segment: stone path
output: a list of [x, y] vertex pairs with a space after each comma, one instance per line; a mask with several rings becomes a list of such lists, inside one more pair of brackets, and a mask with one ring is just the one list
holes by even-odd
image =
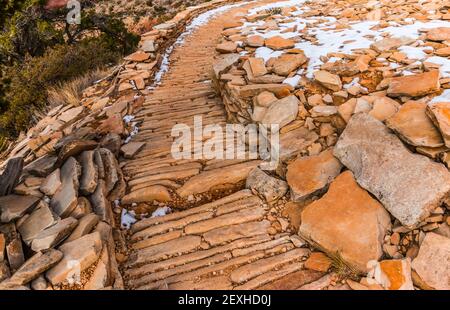
[[[176, 198], [176, 206], [187, 210], [170, 214], [163, 217], [142, 220], [133, 226], [129, 244], [131, 253], [124, 267], [124, 279], [129, 289], [296, 289], [323, 276], [321, 272], [303, 269], [303, 263], [310, 251], [301, 247], [303, 243], [296, 234], [289, 234], [287, 221], [281, 219], [281, 225], [274, 211], [246, 189], [214, 201], [215, 193], [221, 196], [236, 190], [222, 183], [238, 184], [246, 179], [249, 172], [259, 161], [231, 160], [174, 160], [170, 152], [173, 141], [171, 130], [174, 125], [181, 123], [193, 126], [193, 115], [202, 115], [204, 124], [226, 124], [226, 115], [223, 104], [214, 91], [211, 81], [211, 72], [216, 46], [224, 25], [235, 15], [256, 4], [250, 4], [243, 7], [235, 8], [214, 18], [186, 39], [185, 44], [176, 48], [171, 55], [170, 69], [165, 75], [161, 84], [148, 96], [143, 109], [136, 117], [141, 122], [140, 133], [132, 140], [146, 142], [146, 146], [135, 158], [124, 163], [124, 171], [130, 178], [128, 183], [132, 194], [158, 184], [168, 187]], [[190, 208], [192, 197], [204, 193], [208, 194], [199, 198], [208, 203]], [[259, 5], [271, 1], [258, 1]], [[277, 231], [274, 227], [282, 227]]]
[[125, 267], [124, 277], [130, 289], [276, 289], [295, 289], [322, 277], [322, 273], [315, 271], [303, 269], [303, 262], [311, 251], [305, 248], [300, 248], [303, 244], [297, 236], [282, 232], [270, 236], [272, 222], [277, 221], [276, 217], [270, 215], [268, 207], [248, 190], [243, 190], [219, 200], [194, 208], [162, 217], [143, 220], [132, 227], [131, 247], [133, 251]]
[[[168, 186], [175, 190], [179, 187], [173, 182], [181, 183], [195, 176], [196, 185], [191, 185], [190, 189], [184, 190], [181, 196], [185, 198], [192, 194], [200, 193], [206, 188], [202, 185], [203, 176], [219, 175], [223, 173], [223, 167], [242, 163], [237, 160], [179, 160], [173, 159], [171, 148], [175, 138], [171, 137], [172, 127], [177, 124], [186, 124], [192, 128], [195, 116], [202, 116], [203, 126], [210, 124], [226, 125], [226, 114], [221, 99], [217, 97], [211, 81], [211, 74], [217, 41], [223, 29], [224, 21], [244, 8], [236, 8], [211, 21], [186, 39], [185, 43], [174, 50], [170, 58], [171, 62], [170, 69], [163, 78], [162, 83], [148, 96], [143, 108], [135, 119], [141, 122], [140, 133], [132, 140], [146, 142], [145, 146], [134, 159], [125, 163], [124, 171], [130, 177], [129, 184], [131, 193], [156, 184], [160, 184]], [[238, 175], [233, 181], [243, 180], [246, 178]]]

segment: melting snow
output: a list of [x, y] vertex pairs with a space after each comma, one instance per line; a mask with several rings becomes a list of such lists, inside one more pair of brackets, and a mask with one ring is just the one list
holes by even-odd
[[[265, 38], [276, 36], [281, 36], [285, 38], [299, 37], [299, 30], [304, 28], [306, 24], [317, 23], [317, 28], [308, 28], [308, 34], [316, 37], [317, 42], [313, 43], [307, 40], [303, 40], [297, 43], [295, 47], [303, 50], [305, 54], [309, 59], [308, 69], [305, 76], [312, 79], [314, 71], [318, 69], [324, 63], [319, 59], [329, 53], [342, 53], [351, 54], [354, 50], [368, 48], [375, 42], [383, 39], [387, 33], [392, 37], [398, 37], [405, 36], [416, 40], [421, 35], [419, 30], [440, 27], [450, 27], [450, 22], [446, 21], [438, 20], [427, 22], [414, 21], [414, 19], [407, 20], [411, 24], [403, 25], [393, 22], [390, 23], [391, 26], [375, 30], [375, 26], [379, 25], [377, 21], [367, 21], [350, 23], [348, 29], [336, 29], [336, 19], [333, 17], [310, 17], [304, 18], [295, 16], [304, 12], [303, 8], [292, 13], [293, 17], [288, 17], [288, 19], [295, 19], [295, 22], [283, 23], [283, 17], [280, 17], [278, 30], [269, 29], [265, 30], [257, 29], [264, 25], [264, 21], [247, 22], [240, 28], [245, 30], [252, 34], [260, 35]], [[300, 9], [305, 0], [292, 0], [268, 5], [250, 10], [248, 14], [252, 15], [267, 9], [296, 6]], [[427, 55], [424, 51], [431, 47], [419, 47], [403, 46], [400, 50], [406, 54], [412, 59], [422, 60], [426, 59]], [[274, 51], [266, 47], [261, 47], [256, 50], [256, 57], [260, 57], [267, 61], [272, 57], [278, 57], [284, 52], [280, 51]], [[448, 59], [441, 70], [444, 76], [450, 73], [448, 68]], [[297, 31], [286, 31], [297, 25]], [[445, 62], [441, 58], [440, 63]], [[424, 42], [418, 41], [419, 45]]]
[[440, 96], [434, 97], [431, 101], [431, 103], [444, 102], [449, 102], [450, 104], [450, 89], [446, 89]]
[[135, 215], [134, 211], [129, 211], [125, 209], [122, 209], [121, 218], [121, 227], [124, 229], [130, 229], [132, 224], [136, 223], [138, 221], [135, 219]]
[[164, 206], [166, 207], [161, 207], [157, 209], [157, 210], [153, 212], [151, 218], [160, 217], [164, 216], [171, 212], [172, 211], [170, 207]]
[[450, 60], [446, 58], [437, 56], [434, 56], [427, 59], [426, 58], [426, 62], [434, 63], [435, 64], [440, 65], [440, 67], [441, 77], [445, 77], [446, 78], [450, 77]]

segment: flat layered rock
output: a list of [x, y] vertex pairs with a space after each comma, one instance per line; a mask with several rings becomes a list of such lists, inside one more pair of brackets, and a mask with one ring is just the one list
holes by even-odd
[[450, 40], [450, 27], [437, 27], [439, 28], [434, 28], [428, 31], [427, 34], [427, 39], [433, 41], [445, 41]]
[[155, 185], [153, 186], [149, 186], [132, 192], [121, 199], [122, 204], [128, 205], [133, 203], [148, 202], [156, 201], [163, 202], [168, 202], [172, 200], [171, 195], [167, 188], [161, 185]]
[[46, 250], [50, 248], [54, 247], [60, 243], [74, 230], [77, 225], [78, 221], [71, 217], [65, 219], [58, 222], [54, 225], [40, 232], [33, 240], [31, 244], [32, 250], [36, 252]]
[[121, 151], [123, 155], [126, 159], [130, 159], [134, 157], [145, 145], [145, 142], [130, 142], [121, 147]]
[[291, 85], [285, 84], [253, 84], [249, 85], [238, 88], [238, 96], [245, 99], [259, 95], [261, 93], [266, 91], [274, 93], [278, 97], [285, 97], [291, 93], [294, 89]]
[[261, 196], [268, 202], [271, 203], [276, 201], [283, 197], [286, 193], [288, 189], [287, 183], [281, 180], [270, 176], [258, 168], [251, 171], [247, 179], [246, 183], [246, 187], [255, 191]]
[[328, 72], [323, 70], [318, 71], [314, 72], [314, 79], [320, 84], [326, 88], [336, 92], [341, 90], [342, 88], [342, 82], [339, 76]]
[[373, 104], [373, 109], [369, 112], [369, 116], [370, 115], [377, 119], [381, 121], [386, 121], [384, 120], [388, 119], [397, 113], [401, 106], [398, 102], [388, 97], [382, 97], [376, 99]]
[[419, 74], [392, 78], [390, 81], [388, 90], [387, 91], [387, 95], [391, 97], [402, 97], [400, 96], [418, 97], [426, 95], [435, 92], [439, 91], [440, 85], [439, 78], [440, 74], [438, 70], [434, 70], [432, 71]]
[[449, 272], [450, 268], [450, 239], [446, 237], [430, 232], [425, 237], [420, 247], [418, 255], [412, 262], [412, 267], [426, 284], [431, 287], [438, 290], [450, 290], [450, 276]]
[[268, 72], [263, 58], [249, 58], [248, 60], [249, 66], [251, 70], [251, 74], [255, 77], [259, 77], [264, 75]]
[[279, 57], [273, 61], [272, 66], [272, 71], [276, 74], [282, 76], [287, 76], [292, 72], [296, 70], [308, 61], [308, 58], [303, 54], [284, 54]]
[[61, 186], [62, 185], [61, 180], [60, 173], [60, 169], [58, 168], [49, 175], [46, 178], [40, 187], [40, 191], [46, 195], [51, 196], [53, 196], [58, 190]]
[[[278, 266], [288, 263], [295, 263], [303, 257], [307, 256], [311, 252], [307, 249], [294, 249], [294, 250], [278, 255], [268, 258], [259, 260], [253, 263], [242, 266], [233, 271], [230, 275], [230, 279], [235, 283], [242, 283], [262, 274], [266, 272], [276, 268]], [[298, 261], [297, 264], [301, 264]]]
[[286, 178], [291, 190], [292, 199], [295, 201], [302, 201], [314, 195], [320, 194], [328, 185], [332, 181], [339, 175], [343, 165], [335, 158], [331, 149], [321, 153], [318, 155], [300, 158], [288, 165]]
[[290, 39], [286, 39], [280, 36], [275, 36], [265, 40], [265, 46], [271, 49], [276, 50], [280, 50], [293, 48], [295, 46], [295, 42], [294, 41]]
[[396, 49], [404, 45], [412, 44], [415, 40], [411, 38], [402, 36], [403, 37], [400, 37], [386, 38], [378, 41], [372, 44], [371, 48], [375, 50], [380, 53], [389, 51], [395, 49]]
[[428, 104], [427, 109], [427, 115], [432, 119], [434, 124], [438, 127], [441, 134], [445, 143], [446, 147], [450, 148], [450, 102], [440, 102], [442, 103]]
[[236, 52], [237, 47], [238, 47], [236, 43], [234, 42], [228, 41], [230, 42], [225, 42], [220, 44], [216, 46], [216, 49], [218, 52], [226, 54], [227, 53], [232, 53]]
[[17, 157], [11, 159], [7, 162], [5, 170], [3, 172], [0, 176], [0, 197], [11, 194], [16, 186], [18, 185], [21, 174], [23, 169], [24, 161], [22, 157]]
[[79, 239], [62, 245], [59, 249], [64, 255], [63, 259], [55, 266], [46, 272], [46, 278], [54, 285], [70, 280], [75, 280], [78, 275], [96, 262], [100, 255], [102, 250], [102, 241], [99, 232], [94, 232]]
[[48, 205], [44, 202], [40, 202], [33, 212], [23, 222], [18, 228], [18, 230], [20, 233], [23, 241], [28, 245], [44, 230], [49, 227], [50, 227], [56, 223], [58, 218], [50, 209]]
[[79, 220], [77, 225], [76, 227], [70, 235], [65, 241], [66, 243], [69, 242], [76, 240], [90, 233], [93, 229], [98, 223], [100, 219], [98, 215], [92, 213], [83, 217]]
[[427, 104], [422, 102], [410, 101], [403, 105], [397, 113], [386, 121], [387, 126], [394, 131], [406, 142], [414, 146], [433, 147], [440, 147], [444, 145], [444, 142], [438, 129], [433, 124], [432, 120], [427, 115]]
[[12, 277], [6, 281], [0, 284], [0, 291], [4, 287], [25, 285], [38, 277], [43, 273], [55, 265], [63, 258], [63, 254], [57, 250], [49, 249], [51, 250], [44, 252], [46, 253], [39, 252], [32, 257], [26, 262], [24, 263], [18, 271], [16, 271]]
[[213, 65], [213, 69], [216, 79], [218, 79], [222, 73], [229, 69], [231, 66], [239, 60], [240, 56], [239, 54], [233, 54], [235, 53], [231, 54], [222, 55], [217, 59]]
[[295, 129], [288, 132], [280, 135], [280, 158], [282, 161], [286, 161], [296, 156], [315, 142], [320, 138], [314, 131], [309, 131], [306, 127], [302, 127]]
[[98, 180], [98, 169], [94, 162], [94, 151], [84, 151], [80, 156], [80, 162], [82, 169], [80, 180], [80, 186], [79, 191], [84, 195], [88, 195], [92, 194], [95, 190], [97, 186]]
[[8, 223], [16, 219], [20, 218], [26, 213], [34, 207], [35, 207], [39, 200], [38, 197], [31, 196], [11, 195], [0, 197], [0, 221], [3, 223]]
[[252, 170], [260, 164], [260, 161], [252, 161], [241, 164], [230, 166], [226, 169], [217, 169], [204, 172], [189, 179], [177, 192], [181, 197], [188, 197], [189, 195], [207, 192], [221, 185], [236, 184], [246, 179], [251, 170]]
[[46, 155], [38, 159], [27, 165], [24, 169], [27, 173], [28, 172], [33, 175], [40, 177], [45, 177], [51, 172], [52, 172], [59, 157], [50, 155]]
[[273, 124], [278, 124], [280, 128], [282, 128], [296, 119], [297, 117], [300, 102], [296, 96], [291, 95], [282, 99], [278, 100], [271, 104], [261, 121], [262, 124], [270, 125]]
[[447, 169], [441, 164], [436, 163], [421, 155], [412, 154], [403, 144], [398, 137], [391, 133], [388, 128], [379, 121], [368, 115], [361, 113], [353, 116], [335, 147], [334, 154], [339, 160], [353, 172], [359, 184], [380, 200], [386, 209], [404, 225], [415, 225], [428, 216], [441, 202], [450, 190], [450, 175]]
[[78, 193], [79, 185], [79, 177], [81, 173], [81, 168], [78, 162], [71, 156], [62, 167], [61, 170], [61, 180], [62, 184], [60, 188], [56, 193], [51, 200], [50, 205], [53, 210], [58, 216], [62, 217], [66, 217], [76, 208], [77, 204]]
[[212, 245], [215, 245], [247, 237], [267, 234], [267, 230], [268, 230], [271, 224], [269, 221], [264, 220], [259, 222], [252, 222], [224, 227], [215, 229], [208, 232], [203, 235], [205, 241]]
[[363, 272], [367, 271], [367, 263], [372, 260], [378, 260], [383, 254], [382, 246], [384, 237], [391, 224], [389, 215], [384, 208], [363, 189], [359, 187], [350, 171], [345, 171], [332, 182], [328, 191], [322, 198], [307, 206], [302, 213], [302, 221], [299, 232], [305, 238], [318, 244], [328, 252], [332, 254], [338, 253], [348, 263]]

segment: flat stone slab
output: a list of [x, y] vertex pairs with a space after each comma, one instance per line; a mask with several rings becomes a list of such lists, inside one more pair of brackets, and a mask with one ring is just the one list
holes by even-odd
[[223, 185], [231, 184], [235, 184], [246, 179], [251, 170], [252, 170], [260, 164], [260, 161], [251, 161], [245, 163], [227, 167], [227, 169], [217, 169], [204, 172], [188, 180], [177, 192], [180, 196], [185, 198], [192, 194], [203, 193]]
[[33, 241], [31, 247], [35, 252], [49, 249], [57, 245], [66, 237], [70, 234], [77, 225], [78, 221], [71, 217], [69, 217], [46, 229], [39, 233]]
[[55, 265], [63, 258], [63, 254], [57, 250], [51, 249], [45, 253], [39, 252], [32, 257], [26, 262], [22, 266], [11, 278], [4, 282], [0, 283], [0, 289], [15, 286], [25, 285], [35, 279], [41, 274]]
[[439, 129], [439, 130], [442, 135], [446, 147], [450, 148], [450, 102], [438, 102], [440, 103], [430, 104], [427, 107], [427, 115], [431, 118], [433, 122]]
[[50, 209], [48, 205], [44, 202], [40, 202], [33, 212], [23, 222], [18, 228], [18, 230], [20, 233], [23, 241], [28, 245], [35, 239], [37, 235], [45, 229], [53, 225], [57, 222], [57, 217]]
[[96, 262], [99, 257], [102, 250], [102, 241], [99, 232], [94, 232], [79, 239], [62, 245], [59, 249], [64, 255], [63, 259], [46, 273], [46, 278], [54, 285], [71, 280], [76, 280], [85, 269], [89, 268], [92, 264]]
[[391, 80], [387, 92], [388, 96], [393, 97], [399, 97], [403, 96], [418, 97], [423, 96], [427, 94], [439, 91], [440, 87], [439, 76], [440, 75], [438, 70], [432, 71], [414, 75], [404, 76], [393, 78]]
[[422, 243], [417, 257], [412, 261], [412, 267], [426, 284], [438, 290], [450, 290], [450, 239], [434, 233], [428, 233], [425, 237]]
[[0, 221], [3, 223], [7, 223], [19, 218], [20, 218], [32, 208], [36, 205], [39, 200], [39, 198], [32, 196], [9, 195], [7, 196], [0, 197]]
[[331, 149], [323, 152], [318, 155], [300, 158], [288, 165], [286, 178], [291, 190], [292, 197], [294, 201], [302, 201], [308, 198], [312, 195], [319, 194], [322, 190], [326, 188], [333, 179], [340, 174], [342, 167], [341, 163], [334, 157]]
[[433, 147], [440, 147], [444, 145], [444, 142], [440, 133], [436, 127], [434, 126], [432, 120], [427, 115], [427, 104], [422, 102], [410, 101], [403, 105], [397, 113], [388, 119], [386, 123], [388, 127], [396, 132], [402, 140], [409, 144], [414, 146]]
[[328, 191], [322, 198], [307, 206], [302, 213], [302, 221], [299, 232], [304, 238], [317, 243], [332, 255], [337, 253], [349, 264], [363, 272], [368, 270], [367, 263], [372, 260], [378, 260], [383, 254], [382, 246], [384, 237], [391, 224], [389, 215], [379, 202], [374, 199], [363, 189], [359, 187], [350, 171], [345, 171], [332, 182]]
[[353, 116], [339, 140], [334, 150], [334, 155], [347, 167], [353, 172], [358, 183], [380, 200], [386, 209], [404, 225], [409, 226], [415, 225], [428, 216], [432, 210], [436, 208], [450, 191], [450, 174], [445, 166], [432, 161], [424, 156], [411, 153], [403, 144], [398, 137], [391, 133], [383, 123], [364, 113], [360, 113]]

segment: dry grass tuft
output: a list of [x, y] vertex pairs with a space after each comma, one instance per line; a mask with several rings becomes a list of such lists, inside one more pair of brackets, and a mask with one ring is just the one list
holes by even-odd
[[67, 105], [78, 106], [82, 97], [82, 92], [87, 88], [97, 81], [107, 76], [110, 71], [103, 69], [97, 69], [86, 74], [80, 77], [74, 79], [68, 82], [60, 84], [58, 86], [50, 88], [48, 91], [48, 104], [49, 109], [53, 108], [60, 105]]

